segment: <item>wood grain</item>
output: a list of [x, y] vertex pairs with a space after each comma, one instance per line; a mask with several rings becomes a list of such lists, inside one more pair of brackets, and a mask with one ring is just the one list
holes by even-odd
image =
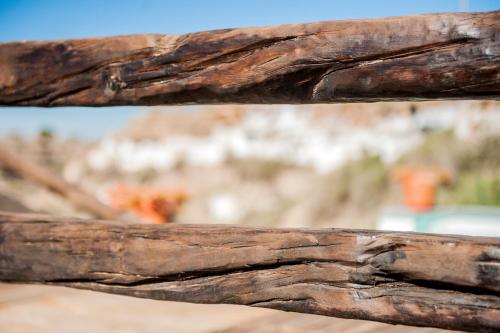
[[397, 324], [435, 327], [459, 330], [497, 332], [500, 328], [500, 238], [493, 238], [333, 229], [272, 229], [206, 225], [126, 225], [116, 222], [91, 221], [26, 214], [0, 213], [0, 280], [4, 281], [58, 285], [153, 299], [200, 303], [221, 303], [238, 304], [346, 318], [362, 319]]
[[136, 105], [238, 103], [320, 103], [399, 100], [458, 99], [500, 99], [500, 11], [483, 13], [463, 13], [435, 14], [367, 20], [339, 21], [240, 29], [229, 29], [178, 35], [141, 35], [40, 42], [36, 41], [4, 43], [0, 45], [0, 105], [27, 105], [50, 106], [79, 105]]

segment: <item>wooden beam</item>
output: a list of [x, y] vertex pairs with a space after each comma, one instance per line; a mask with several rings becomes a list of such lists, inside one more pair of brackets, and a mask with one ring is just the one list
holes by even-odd
[[0, 143], [0, 167], [8, 168], [16, 173], [20, 176], [32, 180], [45, 188], [62, 196], [79, 208], [89, 213], [98, 218], [105, 219], [120, 219], [120, 214], [116, 211], [100, 202], [77, 186], [69, 183], [59, 176], [42, 166], [22, 157], [6, 145]]
[[240, 29], [228, 29], [180, 35], [142, 35], [40, 42], [16, 42], [0, 44], [0, 105], [27, 105], [50, 106], [77, 105], [135, 105], [235, 103], [320, 103], [399, 100], [456, 99], [500, 99], [500, 11], [481, 13], [462, 13], [436, 14], [368, 20], [339, 21]]
[[115, 222], [91, 221], [26, 214], [0, 213], [0, 280], [5, 281], [58, 285], [153, 299], [201, 303], [230, 303], [347, 318], [363, 319], [389, 323], [473, 331], [498, 331], [500, 327], [500, 238], [493, 238], [333, 229], [273, 229], [207, 225], [125, 225]]

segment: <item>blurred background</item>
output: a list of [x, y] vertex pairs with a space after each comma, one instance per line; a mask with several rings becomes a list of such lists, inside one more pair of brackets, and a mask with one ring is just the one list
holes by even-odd
[[[19, 157], [46, 169], [126, 215], [128, 219], [142, 223], [222, 223], [278, 227], [339, 227], [500, 236], [500, 101], [449, 101], [327, 105], [253, 105], [142, 107], [0, 108], [0, 143], [13, 149]], [[500, 1], [414, 1], [217, 1], [14, 1], [0, 0], [0, 42], [73, 38], [142, 33], [178, 34], [203, 30], [329, 20], [369, 18], [439, 12], [499, 10]], [[144, 300], [48, 287], [0, 285], [0, 332], [48, 331], [155, 332], [165, 328], [177, 332], [269, 332], [292, 332], [323, 331], [310, 325], [321, 322], [321, 329], [361, 332], [391, 330], [387, 325], [294, 314], [290, 315], [268, 310], [226, 306], [206, 306]], [[40, 184], [21, 176], [11, 169], [0, 167], [0, 209], [88, 217], [93, 216]], [[251, 324], [256, 317], [268, 325], [260, 326]]]

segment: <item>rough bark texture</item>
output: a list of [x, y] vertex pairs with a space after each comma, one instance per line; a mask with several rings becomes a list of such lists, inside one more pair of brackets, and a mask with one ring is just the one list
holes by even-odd
[[202, 303], [231, 303], [348, 318], [364, 319], [392, 323], [474, 331], [500, 331], [500, 239], [493, 238], [329, 229], [317, 230], [293, 229], [263, 229], [229, 226], [191, 225], [124, 225], [117, 223], [58, 218], [37, 215], [0, 213], [0, 281], [52, 284], [152, 299]]
[[0, 44], [0, 105], [31, 105], [50, 106], [73, 105], [144, 105], [201, 103], [318, 103], [368, 101], [472, 98], [495, 99], [500, 98], [500, 11], [485, 13], [437, 14], [369, 20], [326, 22], [256, 28], [218, 30], [181, 35], [142, 35], [44, 42], [17, 42]]
[[92, 214], [98, 218], [107, 219], [120, 219], [120, 214], [111, 208], [103, 204], [77, 186], [67, 182], [59, 176], [53, 173], [49, 170], [33, 162], [22, 157], [5, 145], [0, 143], [0, 167], [8, 168], [21, 176], [32, 180], [44, 187], [59, 194], [81, 209]]

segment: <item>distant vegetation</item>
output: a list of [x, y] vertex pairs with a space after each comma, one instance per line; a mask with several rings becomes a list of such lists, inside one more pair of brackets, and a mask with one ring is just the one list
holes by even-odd
[[395, 165], [385, 165], [380, 157], [367, 154], [360, 159], [348, 163], [338, 170], [331, 173], [324, 177], [318, 187], [316, 214], [317, 219], [326, 219], [331, 218], [346, 210], [353, 209], [361, 212], [378, 211], [379, 206], [387, 203], [394, 204], [402, 204], [403, 200], [399, 188], [391, 177], [392, 169], [400, 166], [441, 167], [449, 171], [452, 176], [452, 181], [439, 188], [437, 200], [437, 205], [477, 205], [500, 206], [500, 136], [490, 137], [464, 142], [457, 139], [451, 131], [428, 133], [424, 142], [413, 150], [404, 155]]
[[255, 180], [270, 181], [274, 179], [282, 172], [290, 168], [294, 167], [292, 164], [285, 161], [257, 158], [249, 158], [237, 159], [230, 156], [226, 160], [226, 164], [230, 165], [236, 168], [244, 180]]
[[337, 171], [332, 172], [323, 178], [318, 185], [318, 203], [316, 209], [316, 218], [323, 219], [339, 214], [343, 210], [353, 206], [359, 211], [369, 211], [378, 207], [381, 203], [389, 187], [389, 169], [383, 162], [379, 156], [370, 155], [366, 154], [360, 159], [349, 162]]
[[458, 141], [451, 131], [429, 134], [424, 143], [401, 159], [400, 164], [414, 164], [427, 166], [438, 165], [451, 171], [453, 178], [451, 183], [440, 188], [438, 199], [438, 204], [455, 205], [481, 205], [500, 206], [500, 135], [467, 141]]

